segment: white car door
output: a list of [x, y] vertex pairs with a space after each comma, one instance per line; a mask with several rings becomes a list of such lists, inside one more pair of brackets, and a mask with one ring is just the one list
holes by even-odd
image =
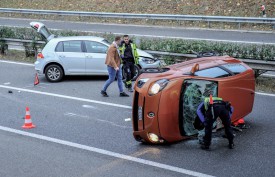
[[99, 42], [93, 41], [84, 41], [86, 48], [86, 54], [85, 52], [86, 60], [86, 74], [89, 75], [108, 75], [107, 67], [105, 63], [106, 55], [108, 48], [108, 46]]
[[85, 55], [82, 49], [82, 41], [72, 40], [71, 41], [67, 41], [59, 42], [56, 49], [57, 52], [56, 53], [61, 61], [64, 67], [65, 73], [68, 75], [85, 75]]

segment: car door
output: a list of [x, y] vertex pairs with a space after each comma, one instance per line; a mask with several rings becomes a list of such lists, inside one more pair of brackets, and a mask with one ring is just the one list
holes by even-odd
[[243, 65], [236, 63], [235, 64], [231, 64], [223, 65], [223, 68], [224, 67], [233, 73], [235, 75], [219, 80], [219, 91], [218, 95], [224, 99], [230, 101], [233, 107], [235, 108], [233, 113], [232, 118], [233, 121], [243, 117], [249, 114], [252, 110], [254, 102], [255, 90], [255, 79], [253, 70], [245, 68]]
[[83, 42], [80, 40], [70, 40], [68, 41], [62, 41], [58, 43], [56, 49], [56, 53], [59, 59], [63, 65], [64, 67], [65, 73], [71, 75], [85, 75], [85, 55], [83, 51]]
[[30, 25], [35, 31], [36, 29], [37, 34], [38, 32], [46, 42], [50, 41], [51, 39], [55, 37], [51, 32], [50, 34], [50, 32], [43, 23], [37, 22], [31, 22]]
[[101, 75], [106, 75], [108, 74], [107, 69], [107, 67], [105, 63], [106, 55], [108, 48], [108, 46], [99, 42], [93, 41], [84, 41], [85, 46], [86, 68], [86, 74], [88, 75], [92, 75], [96, 74]]

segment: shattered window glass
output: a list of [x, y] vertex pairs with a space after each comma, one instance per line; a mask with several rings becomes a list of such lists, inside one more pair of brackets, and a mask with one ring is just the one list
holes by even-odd
[[202, 80], [185, 80], [183, 84], [184, 91], [183, 92], [183, 106], [182, 116], [183, 118], [182, 125], [184, 132], [185, 135], [190, 136], [198, 134], [198, 130], [194, 127], [194, 123], [197, 116], [197, 115], [196, 111], [198, 106], [204, 99], [204, 98], [209, 96], [210, 91], [212, 91], [213, 96], [217, 96], [217, 92], [218, 84], [217, 82]]

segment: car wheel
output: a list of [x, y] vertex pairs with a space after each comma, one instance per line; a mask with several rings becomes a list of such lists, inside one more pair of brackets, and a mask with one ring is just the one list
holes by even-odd
[[218, 56], [219, 55], [218, 52], [212, 51], [208, 51], [206, 52], [201, 52], [199, 53], [199, 57], [205, 57]]
[[[134, 64], [135, 70], [135, 75], [132, 79], [132, 81], [135, 81], [140, 74], [140, 70], [139, 66], [135, 65]], [[122, 75], [124, 80], [126, 77], [127, 76], [125, 71], [124, 70], [124, 66], [122, 66]]]
[[62, 68], [59, 66], [54, 64], [52, 65], [47, 66], [46, 70], [45, 71], [45, 75], [46, 79], [50, 82], [58, 82], [63, 78], [64, 74]]

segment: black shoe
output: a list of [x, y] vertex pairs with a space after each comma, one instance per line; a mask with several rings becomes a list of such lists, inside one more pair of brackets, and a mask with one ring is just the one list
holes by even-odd
[[120, 95], [120, 97], [129, 97], [129, 95], [124, 92], [121, 92]]
[[129, 92], [133, 92], [134, 91], [131, 87], [129, 88], [128, 89]]
[[209, 145], [202, 144], [201, 147], [201, 149], [205, 150], [209, 150], [210, 149]]
[[101, 93], [103, 97], [108, 97], [108, 96], [107, 92], [102, 90]]
[[235, 146], [234, 143], [231, 143], [228, 145], [229, 149], [234, 149]]

